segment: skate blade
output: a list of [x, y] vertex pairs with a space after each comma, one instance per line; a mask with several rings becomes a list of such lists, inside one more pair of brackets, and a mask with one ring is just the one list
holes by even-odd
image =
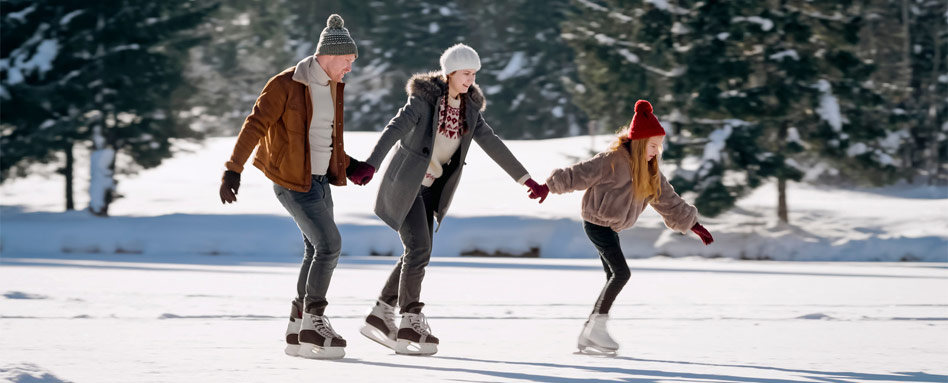
[[290, 356], [299, 356], [299, 351], [300, 345], [298, 344], [287, 344], [285, 350], [285, 354], [286, 354]]
[[360, 333], [367, 338], [386, 347], [390, 349], [395, 350], [396, 345], [396, 341], [386, 336], [382, 331], [378, 329], [373, 326], [366, 324], [360, 329]]
[[404, 355], [425, 356], [434, 355], [437, 351], [437, 344], [426, 343], [422, 344], [402, 339], [397, 341], [395, 348], [396, 354]]
[[345, 355], [345, 351], [344, 347], [319, 347], [312, 344], [301, 343], [299, 347], [298, 356], [309, 359], [342, 359]]
[[585, 355], [589, 356], [610, 357], [617, 357], [617, 350], [612, 350], [608, 349], [600, 348], [596, 346], [590, 346], [578, 345], [579, 350], [576, 352], [574, 352], [574, 355]]

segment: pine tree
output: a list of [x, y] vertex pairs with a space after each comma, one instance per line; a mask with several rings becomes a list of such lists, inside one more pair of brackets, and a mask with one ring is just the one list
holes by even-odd
[[406, 101], [405, 85], [412, 74], [439, 69], [440, 52], [455, 43], [469, 41], [472, 31], [463, 28], [461, 15], [456, 4], [450, 2], [443, 5], [439, 2], [426, 1], [396, 0], [381, 2], [370, 2], [366, 8], [367, 18], [360, 21], [361, 25], [355, 21], [349, 22], [352, 26], [350, 30], [360, 49], [360, 57], [349, 81], [359, 86], [352, 88], [352, 102], [347, 105], [347, 126], [359, 130], [381, 130]]
[[181, 111], [181, 117], [189, 120], [196, 130], [208, 135], [230, 135], [238, 132], [254, 101], [270, 77], [295, 64], [297, 59], [287, 47], [290, 43], [289, 30], [282, 22], [293, 15], [287, 6], [293, 4], [314, 4], [309, 2], [274, 2], [254, 0], [232, 0], [224, 3], [195, 28], [193, 34], [208, 37], [209, 41], [190, 49], [185, 75], [190, 93], [186, 98], [188, 107]]
[[[653, 98], [676, 134], [671, 137], [666, 157], [674, 161], [693, 155], [702, 159], [699, 169], [692, 171], [679, 170], [673, 179], [676, 188], [697, 192], [696, 204], [703, 214], [714, 216], [732, 207], [736, 200], [769, 179], [775, 179], [778, 187], [778, 217], [787, 222], [786, 183], [803, 179], [809, 169], [832, 168], [854, 169], [879, 184], [894, 180], [897, 167], [891, 127], [887, 122], [890, 114], [882, 105], [883, 98], [868, 79], [873, 67], [854, 53], [863, 10], [858, 3], [826, 1], [680, 1], [673, 5], [660, 1], [634, 2], [624, 8], [613, 2], [606, 6], [586, 0], [579, 0], [576, 7], [600, 17], [581, 16], [586, 20], [624, 20], [615, 14], [636, 16], [643, 23], [632, 26], [609, 26], [613, 21], [600, 22], [601, 29], [589, 32], [577, 57], [598, 57], [600, 63], [580, 63], [581, 78], [595, 78], [587, 87], [605, 89], [603, 96], [612, 95], [627, 113], [637, 98]], [[628, 73], [640, 73], [645, 79], [637, 81], [644, 89], [636, 93], [614, 89], [632, 81]], [[590, 106], [589, 114], [609, 116], [607, 101]]]
[[81, 65], [63, 55], [64, 45], [76, 42], [76, 29], [72, 21], [83, 12], [81, 5], [72, 2], [42, 1], [0, 1], [0, 27], [3, 31], [3, 43], [0, 49], [0, 107], [3, 111], [0, 123], [3, 127], [0, 142], [3, 158], [0, 162], [0, 181], [27, 175], [31, 164], [57, 162], [62, 152], [66, 164], [58, 171], [65, 176], [65, 206], [67, 210], [73, 209], [73, 147], [86, 133], [80, 121], [85, 88], [74, 80]]
[[511, 1], [500, 3], [462, 3], [457, 18], [464, 21], [463, 30], [466, 34], [466, 42], [477, 49], [483, 62], [477, 80], [488, 99], [488, 108], [485, 113], [486, 117], [497, 129], [498, 134], [504, 137], [532, 139], [579, 135], [586, 119], [582, 112], [573, 102], [574, 96], [566, 89], [574, 85], [577, 75], [571, 51], [565, 47], [560, 25], [566, 18], [568, 0], [546, 1], [542, 7], [531, 1]]
[[900, 21], [907, 35], [902, 47], [905, 67], [910, 71], [907, 101], [900, 105], [910, 126], [911, 145], [907, 148], [909, 159], [920, 174], [927, 179], [929, 184], [948, 184], [948, 103], [944, 100], [948, 92], [948, 18], [948, 2], [940, 0], [902, 0]]
[[[18, 2], [3, 3], [3, 7], [21, 18], [23, 33], [16, 36], [32, 36], [8, 48], [5, 29], [3, 73], [6, 87], [2, 93], [5, 124], [3, 141], [5, 150], [38, 137], [60, 143], [49, 147], [67, 151], [67, 164], [73, 143], [84, 141], [92, 144], [90, 198], [90, 212], [99, 215], [107, 215], [109, 203], [116, 197], [114, 173], [117, 153], [125, 153], [131, 160], [120, 171], [133, 172], [139, 168], [153, 167], [171, 155], [172, 138], [195, 138], [200, 136], [187, 125], [178, 123], [177, 113], [183, 106], [183, 96], [174, 92], [183, 90], [182, 69], [187, 49], [201, 40], [197, 37], [183, 33], [198, 24], [214, 8], [195, 1], [183, 0], [142, 3], [118, 0], [102, 1], [89, 5], [65, 1], [45, 0], [28, 3]], [[49, 159], [51, 155], [32, 150], [31, 154], [12, 158], [16, 161], [4, 166], [4, 170], [40, 159]], [[18, 112], [22, 105], [33, 106], [28, 113]], [[43, 129], [56, 129], [57, 134], [46, 134]]]
[[680, 73], [681, 69], [674, 60], [674, 35], [670, 33], [674, 26], [673, 14], [646, 2], [573, 0], [566, 22], [562, 22], [562, 37], [575, 52], [575, 60], [579, 81], [570, 88], [574, 103], [580, 107], [590, 119], [596, 121], [596, 127], [592, 133], [607, 133], [627, 126], [634, 113], [634, 104], [639, 99], [650, 100], [657, 111], [670, 110], [667, 97], [672, 78]]

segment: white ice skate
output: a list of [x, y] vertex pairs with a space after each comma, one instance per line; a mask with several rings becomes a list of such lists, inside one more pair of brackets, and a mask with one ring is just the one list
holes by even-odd
[[579, 354], [606, 356], [616, 356], [619, 345], [612, 339], [607, 330], [606, 324], [609, 318], [608, 314], [591, 314], [578, 338], [578, 344]]
[[397, 335], [395, 350], [397, 354], [410, 355], [419, 355], [426, 356], [435, 354], [439, 343], [439, 339], [431, 334], [430, 328], [423, 313], [404, 313], [402, 318]]
[[327, 317], [307, 313], [303, 313], [301, 328], [299, 334], [299, 346], [298, 355], [305, 358], [318, 359], [338, 359], [345, 356], [346, 341], [338, 334], [332, 328]]
[[299, 336], [302, 320], [302, 310], [301, 306], [298, 302], [294, 301], [291, 306], [291, 311], [288, 325], [285, 334], [286, 343], [285, 354], [292, 356], [299, 356]]
[[398, 331], [398, 327], [395, 323], [395, 318], [394, 307], [378, 300], [376, 304], [368, 314], [363, 325], [360, 330], [360, 333], [369, 339], [391, 349], [395, 349], [397, 342], [396, 335]]

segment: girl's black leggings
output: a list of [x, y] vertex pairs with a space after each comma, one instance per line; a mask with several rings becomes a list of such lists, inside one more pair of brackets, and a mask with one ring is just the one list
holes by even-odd
[[584, 229], [588, 237], [598, 250], [606, 275], [606, 283], [593, 307], [593, 313], [608, 314], [611, 307], [617, 296], [629, 279], [631, 274], [627, 263], [620, 246], [618, 234], [610, 228], [601, 226], [584, 221]]

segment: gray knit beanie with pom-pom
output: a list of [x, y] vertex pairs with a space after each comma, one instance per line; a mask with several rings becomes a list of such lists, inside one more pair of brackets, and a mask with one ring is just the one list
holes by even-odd
[[348, 31], [344, 26], [344, 20], [337, 14], [331, 14], [327, 20], [327, 27], [321, 32], [315, 55], [343, 55], [354, 54], [358, 58], [358, 51], [355, 42], [350, 36]]

